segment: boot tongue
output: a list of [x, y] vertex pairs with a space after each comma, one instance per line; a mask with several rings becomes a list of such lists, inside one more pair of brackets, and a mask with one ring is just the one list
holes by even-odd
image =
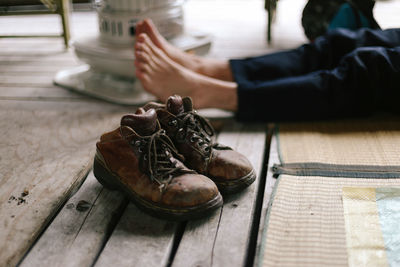
[[153, 134], [157, 129], [157, 115], [154, 109], [151, 109], [147, 111], [143, 111], [145, 110], [141, 108], [139, 108], [136, 112], [135, 114], [131, 114], [123, 116], [121, 120], [121, 126], [128, 126], [132, 128], [135, 132], [142, 136], [147, 136]]
[[185, 97], [182, 99], [183, 103], [184, 109], [186, 112], [194, 110], [193, 109], [193, 105], [191, 97]]
[[171, 113], [175, 115], [177, 115], [184, 112], [185, 111], [182, 98], [178, 95], [172, 95], [174, 96], [170, 96], [167, 101], [167, 110]]

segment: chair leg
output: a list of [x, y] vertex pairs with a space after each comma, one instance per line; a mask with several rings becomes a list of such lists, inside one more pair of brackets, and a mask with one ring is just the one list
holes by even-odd
[[268, 14], [268, 18], [267, 33], [267, 38], [269, 45], [271, 42], [271, 32], [272, 16], [272, 1], [274, 0], [266, 0], [267, 10]]
[[271, 43], [272, 35], [271, 31], [272, 25], [274, 18], [276, 10], [276, 6], [277, 0], [265, 0], [265, 8], [267, 11], [268, 15], [267, 34], [267, 39], [269, 44]]
[[62, 23], [63, 29], [63, 35], [65, 47], [68, 48], [69, 44], [70, 35], [69, 20], [69, 0], [59, 0], [59, 12], [61, 16]]

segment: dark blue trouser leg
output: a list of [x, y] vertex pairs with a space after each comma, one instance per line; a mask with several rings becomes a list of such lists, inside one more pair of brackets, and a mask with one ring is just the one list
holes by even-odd
[[378, 46], [390, 48], [400, 46], [400, 29], [378, 30], [362, 29], [355, 32], [343, 29], [339, 29], [327, 33], [327, 34], [316, 39], [314, 43], [304, 45], [296, 49], [287, 51], [270, 54], [258, 57], [230, 61], [231, 66], [234, 78], [239, 84], [242, 80], [259, 81], [263, 81], [306, 74], [318, 70], [332, 69], [337, 66], [342, 57], [359, 47]]
[[368, 115], [375, 111], [380, 110], [395, 112], [400, 112], [400, 46], [395, 48], [373, 47], [358, 48], [345, 56], [339, 62], [336, 68], [329, 70], [319, 70], [303, 75], [272, 80], [251, 80], [238, 78], [238, 119], [250, 121], [275, 121], [320, 119]]

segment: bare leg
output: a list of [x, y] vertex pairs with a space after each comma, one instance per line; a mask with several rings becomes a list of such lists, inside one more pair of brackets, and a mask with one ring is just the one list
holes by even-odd
[[195, 108], [219, 108], [233, 111], [237, 110], [237, 84], [233, 82], [224, 81], [205, 76], [188, 69], [177, 63], [167, 56], [165, 52], [155, 45], [152, 41], [146, 34], [142, 33], [137, 38], [135, 53], [135, 57], [136, 75], [139, 79], [146, 90], [165, 102], [170, 95], [177, 94], [193, 97]]
[[221, 80], [228, 81], [233, 81], [232, 73], [230, 67], [228, 60], [220, 60], [214, 59], [204, 58], [191, 54], [185, 52], [170, 44], [158, 31], [150, 19], [145, 19], [137, 24], [136, 29], [137, 37], [142, 33], [146, 33], [154, 44], [160, 49], [169, 57], [174, 61], [183, 66], [195, 72], [214, 78]]

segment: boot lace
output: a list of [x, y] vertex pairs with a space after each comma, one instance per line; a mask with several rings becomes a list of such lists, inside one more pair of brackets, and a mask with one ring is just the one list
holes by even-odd
[[140, 165], [148, 175], [152, 181], [158, 182], [160, 191], [163, 191], [177, 174], [188, 173], [193, 173], [195, 172], [187, 169], [182, 166], [178, 166], [178, 160], [184, 161], [183, 156], [179, 154], [172, 141], [166, 134], [165, 130], [161, 129], [150, 136], [145, 136], [133, 143], [133, 145], [139, 147], [139, 152], [144, 152]]
[[[189, 134], [191, 134], [190, 141], [194, 143], [196, 141], [202, 151], [209, 155], [211, 151], [211, 148], [222, 149], [230, 149], [229, 147], [223, 146], [217, 143], [213, 142], [212, 137], [216, 134], [213, 128], [208, 120], [201, 116], [194, 110], [179, 114], [177, 118], [181, 120], [182, 124], [187, 127], [185, 127], [178, 130], [178, 134], [182, 135], [184, 139]], [[184, 131], [183, 133], [179, 133], [179, 131]]]

